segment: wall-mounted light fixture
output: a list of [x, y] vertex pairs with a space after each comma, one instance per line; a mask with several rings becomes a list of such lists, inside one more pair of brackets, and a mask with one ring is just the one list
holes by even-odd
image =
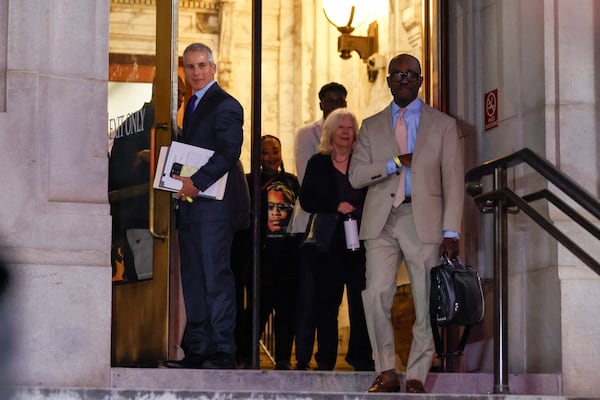
[[372, 6], [368, 0], [323, 0], [322, 3], [324, 12], [328, 21], [337, 28], [341, 35], [338, 39], [338, 50], [342, 59], [350, 59], [352, 51], [356, 51], [362, 60], [366, 62], [369, 57], [378, 51], [378, 25], [376, 21], [371, 22], [368, 28], [367, 36], [359, 36], [351, 35], [355, 28], [366, 21], [371, 16]]

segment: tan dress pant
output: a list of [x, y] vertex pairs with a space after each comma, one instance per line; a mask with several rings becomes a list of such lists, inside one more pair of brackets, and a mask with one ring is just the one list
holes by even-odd
[[414, 223], [411, 204], [403, 204], [391, 211], [385, 226], [379, 237], [365, 241], [366, 253], [366, 288], [362, 294], [369, 335], [373, 350], [376, 370], [380, 372], [395, 368], [394, 332], [391, 320], [391, 311], [395, 292], [398, 269], [403, 259], [406, 263], [414, 301], [416, 322], [413, 327], [413, 339], [407, 364], [406, 379], [417, 379], [424, 382], [431, 367], [434, 350], [434, 346], [429, 316], [430, 269], [439, 262], [439, 244], [426, 244], [418, 239]]

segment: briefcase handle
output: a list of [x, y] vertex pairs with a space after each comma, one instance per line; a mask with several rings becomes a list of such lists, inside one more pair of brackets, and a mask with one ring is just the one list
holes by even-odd
[[460, 257], [456, 256], [456, 258], [452, 259], [451, 260], [445, 252], [440, 258], [440, 263], [443, 263], [453, 268], [468, 269], [472, 268], [468, 266], [467, 266], [461, 261]]

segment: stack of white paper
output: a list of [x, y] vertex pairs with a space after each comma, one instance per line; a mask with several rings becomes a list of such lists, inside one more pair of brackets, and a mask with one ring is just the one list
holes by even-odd
[[[163, 146], [160, 150], [153, 187], [158, 189], [176, 192], [180, 190], [182, 186], [182, 182], [178, 180], [171, 178], [170, 173], [175, 163], [184, 165], [182, 176], [188, 176], [208, 162], [208, 161], [215, 151], [179, 142], [173, 141], [170, 146]], [[199, 191], [198, 195], [204, 197], [219, 200], [223, 199], [228, 173], [224, 173], [226, 174], [218, 180], [204, 191]]]

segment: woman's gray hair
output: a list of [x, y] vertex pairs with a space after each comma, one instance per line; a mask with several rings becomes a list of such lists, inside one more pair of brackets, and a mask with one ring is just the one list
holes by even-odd
[[347, 108], [338, 108], [330, 113], [324, 122], [321, 140], [317, 148], [317, 152], [323, 154], [331, 154], [332, 150], [332, 145], [333, 135], [338, 126], [341, 119], [347, 116], [351, 118], [354, 130], [354, 142], [355, 144], [358, 133], [358, 122], [356, 116]]
[[207, 58], [209, 62], [211, 65], [215, 65], [213, 53], [210, 47], [202, 43], [193, 43], [189, 45], [188, 45], [184, 51], [183, 54], [183, 58], [185, 59], [186, 54], [190, 52], [196, 51], [203, 52], [207, 53]]

